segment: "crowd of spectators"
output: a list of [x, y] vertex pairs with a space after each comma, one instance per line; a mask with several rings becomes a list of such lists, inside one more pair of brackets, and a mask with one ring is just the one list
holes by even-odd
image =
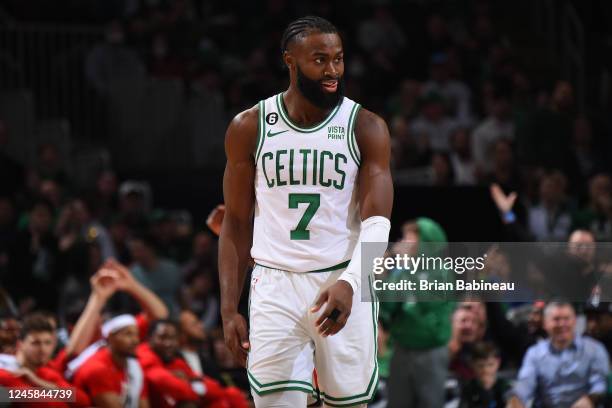
[[[201, 406], [224, 407], [248, 407], [246, 394], [234, 385], [235, 367], [217, 365], [209, 341], [213, 342], [194, 313], [187, 309], [182, 310], [179, 318], [169, 319], [169, 310], [160, 298], [136, 280], [126, 267], [110, 259], [90, 278], [91, 292], [86, 305], [76, 321], [64, 325], [67, 337], [63, 338], [58, 332], [59, 323], [54, 313], [36, 312], [24, 315], [17, 330], [8, 331], [6, 325], [16, 320], [8, 315], [2, 318], [3, 341], [0, 352], [0, 384], [4, 387], [14, 388], [71, 389], [73, 398], [52, 406], [146, 407]], [[141, 311], [136, 315], [124, 313], [109, 318], [107, 303], [117, 291], [140, 303]]]
[[[459, 10], [441, 5], [428, 9], [411, 3], [386, 5], [362, 4], [346, 15], [341, 3], [314, 3], [309, 11], [330, 19], [340, 28], [347, 51], [345, 76], [347, 94], [386, 119], [391, 131], [393, 169], [397, 183], [439, 186], [476, 186], [497, 183], [507, 193], [518, 192], [517, 215], [533, 239], [540, 241], [565, 241], [573, 228], [591, 229], [598, 240], [612, 240], [612, 214], [610, 176], [612, 128], [608, 120], [576, 103], [574, 85], [553, 73], [546, 82], [530, 78], [529, 64], [507, 34], [496, 29], [496, 8], [492, 1], [472, 1]], [[145, 75], [183, 80], [193, 93], [206, 95], [207, 103], [216, 105], [214, 119], [226, 124], [238, 112], [283, 89], [287, 77], [281, 64], [278, 41], [287, 21], [303, 12], [301, 6], [283, 1], [274, 1], [233, 9], [219, 5], [205, 7], [196, 1], [176, 0], [145, 5], [128, 1], [117, 12], [123, 18], [114, 20], [107, 26], [106, 41], [94, 47], [86, 58], [85, 69], [89, 84], [101, 95], [108, 93], [108, 81]], [[223, 134], [205, 136], [209, 139], [221, 139]]]
[[[576, 230], [571, 235], [562, 253], [554, 255], [564, 260], [555, 267], [551, 256], [546, 262], [555, 272], [547, 283], [552, 289], [547, 301], [528, 301], [529, 296], [519, 297], [520, 302], [509, 301], [488, 293], [449, 291], [438, 297], [409, 290], [399, 299], [391, 298], [388, 292], [379, 292], [381, 299], [379, 322], [379, 362], [383, 384], [380, 406], [459, 407], [610, 407], [610, 374], [609, 365], [611, 327], [607, 324], [612, 312], [610, 303], [596, 299], [609, 275], [599, 275], [600, 280], [591, 280], [591, 274], [601, 267], [609, 268], [609, 259], [603, 261], [595, 256], [594, 235], [588, 230]], [[412, 256], [444, 256], [447, 246], [445, 233], [439, 224], [428, 218], [421, 217], [403, 225], [401, 241], [390, 248], [390, 257], [403, 253]], [[479, 277], [490, 282], [510, 275], [517, 263], [509, 261], [509, 257], [530, 257], [527, 251], [513, 253], [508, 247], [499, 248], [489, 247], [485, 270]], [[414, 271], [418, 279], [438, 282], [450, 278], [444, 271], [421, 267]], [[413, 272], [398, 267], [387, 272], [392, 281], [411, 279]], [[554, 279], [575, 287], [586, 281], [586, 290], [571, 293], [555, 289]], [[533, 265], [519, 264], [531, 269], [530, 275], [538, 274]], [[572, 264], [567, 275], [560, 264]], [[520, 228], [508, 222], [508, 230]], [[572, 303], [556, 299], [571, 299]], [[491, 190], [500, 190], [498, 185]]]
[[[474, 0], [461, 9], [407, 2], [400, 4], [359, 3], [353, 8], [342, 2], [293, 3], [285, 1], [212, 3], [190, 0], [86, 2], [104, 9], [106, 33], [104, 41], [91, 49], [83, 62], [87, 82], [103, 99], [111, 79], [145, 76], [184, 80], [189, 92], [202, 93], [220, 106], [224, 123], [238, 112], [283, 89], [287, 80], [280, 62], [278, 40], [287, 23], [300, 14], [319, 14], [340, 27], [346, 49], [346, 94], [387, 119], [392, 139], [392, 165], [396, 182], [440, 186], [488, 186], [508, 234], [499, 240], [601, 242], [612, 241], [612, 127], [593, 112], [578, 110], [573, 84], [559, 77], [541, 84], [530, 77], [529, 62], [498, 27], [493, 2]], [[40, 144], [35, 163], [19, 163], [3, 151], [11, 135], [0, 117], [0, 385], [76, 386], [77, 404], [111, 404], [123, 393], [119, 386], [137, 357], [144, 380], [126, 392], [133, 402], [146, 395], [152, 406], [203, 404], [207, 406], [244, 406], [249, 389], [246, 378], [225, 347], [220, 329], [216, 238], [223, 208], [214, 210], [207, 229], [196, 229], [189, 213], [156, 208], [154, 193], [146, 181], [120, 180], [112, 168], [103, 169], [88, 190], [76, 189], [57, 146]], [[463, 407], [521, 406], [534, 399], [545, 406], [592, 407], [605, 402], [612, 333], [612, 313], [606, 302], [585, 310], [562, 302], [514, 306], [471, 299], [455, 303], [424, 302], [382, 305], [379, 345], [382, 385], [377, 402], [401, 407], [410, 398], [416, 407], [439, 407], [450, 378], [457, 379], [461, 390], [455, 395]], [[405, 240], [446, 239], [443, 229], [432, 220], [419, 219], [402, 230]], [[13, 1], [7, 9], [14, 10], [29, 2]], [[522, 319], [509, 320], [519, 309], [525, 312]]]

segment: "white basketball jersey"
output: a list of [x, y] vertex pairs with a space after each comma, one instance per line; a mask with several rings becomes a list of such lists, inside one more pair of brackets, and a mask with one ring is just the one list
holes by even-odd
[[360, 105], [345, 97], [320, 124], [310, 128], [302, 128], [291, 122], [282, 98], [282, 93], [259, 102], [258, 143], [254, 153], [256, 166], [255, 183], [255, 206], [253, 243], [251, 254], [256, 263], [271, 268], [295, 272], [313, 272], [339, 269], [347, 265], [359, 236], [360, 228], [356, 183], [360, 160], [360, 155], [354, 135], [354, 125]]

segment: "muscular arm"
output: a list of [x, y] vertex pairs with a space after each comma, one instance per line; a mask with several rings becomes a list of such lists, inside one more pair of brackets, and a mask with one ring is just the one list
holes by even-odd
[[243, 317], [238, 314], [238, 306], [244, 283], [246, 271], [250, 257], [249, 253], [252, 242], [252, 226], [254, 202], [254, 188], [255, 166], [253, 154], [256, 145], [257, 131], [257, 108], [252, 108], [236, 116], [230, 124], [226, 132], [225, 147], [227, 159], [223, 183], [225, 214], [222, 225], [219, 243], [219, 274], [221, 297], [221, 309], [226, 343], [236, 358], [244, 363], [248, 346], [246, 334], [246, 323]]
[[[353, 253], [351, 261], [339, 279], [349, 284], [353, 293], [359, 291], [362, 281], [362, 272], [361, 257], [362, 243], [387, 243], [390, 229], [390, 219], [393, 197], [393, 188], [390, 170], [390, 138], [386, 124], [380, 117], [366, 110], [361, 110], [358, 115], [355, 126], [355, 134], [361, 155], [361, 162], [359, 170], [357, 185], [361, 221], [361, 231]], [[379, 257], [383, 255], [387, 245], [381, 245], [375, 250], [380, 251]]]
[[319, 332], [324, 336], [335, 334], [342, 329], [348, 320], [352, 307], [353, 295], [359, 290], [361, 283], [361, 242], [387, 242], [390, 228], [390, 218], [393, 199], [393, 188], [390, 170], [390, 138], [386, 124], [381, 118], [364, 109], [359, 112], [355, 127], [355, 133], [361, 155], [361, 162], [358, 177], [358, 197], [360, 208], [360, 215], [362, 222], [360, 235], [349, 264], [336, 283], [327, 290], [321, 293], [312, 311], [316, 313], [326, 301], [327, 306], [316, 322]]
[[390, 169], [390, 138], [388, 129], [386, 124], [380, 117], [369, 111], [361, 109], [356, 120], [355, 133], [361, 156], [361, 164], [358, 177], [358, 188], [361, 220], [365, 220], [373, 216], [380, 216], [390, 219], [393, 201], [393, 187]]

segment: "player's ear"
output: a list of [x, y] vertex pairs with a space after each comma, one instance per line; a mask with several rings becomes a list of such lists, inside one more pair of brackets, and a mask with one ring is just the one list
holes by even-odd
[[288, 70], [291, 71], [293, 67], [295, 64], [295, 60], [294, 56], [288, 51], [286, 49], [283, 53], [283, 61]]

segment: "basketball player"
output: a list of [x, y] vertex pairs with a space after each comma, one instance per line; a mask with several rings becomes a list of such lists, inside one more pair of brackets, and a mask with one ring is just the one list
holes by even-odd
[[[321, 398], [327, 406], [365, 406], [375, 392], [378, 376], [376, 353], [377, 302], [361, 302], [361, 293], [371, 294], [370, 280], [361, 278], [361, 242], [388, 242], [393, 189], [389, 166], [390, 142], [387, 126], [383, 120], [343, 95], [343, 47], [337, 30], [330, 22], [318, 17], [304, 17], [289, 24], [281, 40], [283, 60], [289, 71], [290, 84], [287, 90], [260, 102], [256, 106], [237, 115], [229, 125], [226, 135], [227, 163], [224, 176], [225, 215], [221, 231], [219, 264], [223, 326], [226, 344], [237, 359], [246, 365], [256, 407], [306, 407], [307, 394], [313, 393], [312, 371], [316, 367]], [[255, 263], [250, 288], [250, 334], [243, 316], [238, 313], [238, 304], [251, 255]]]

